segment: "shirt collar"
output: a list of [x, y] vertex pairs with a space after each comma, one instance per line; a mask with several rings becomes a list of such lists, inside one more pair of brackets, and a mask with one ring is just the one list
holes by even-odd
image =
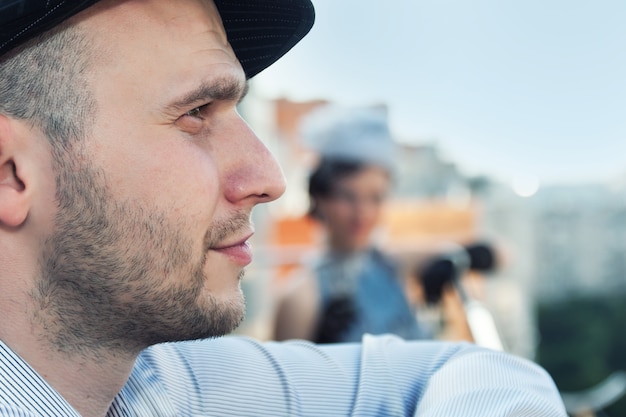
[[20, 410], [26, 410], [35, 415], [61, 415], [71, 417], [81, 417], [68, 402], [16, 353], [0, 340], [0, 401], [3, 405]]

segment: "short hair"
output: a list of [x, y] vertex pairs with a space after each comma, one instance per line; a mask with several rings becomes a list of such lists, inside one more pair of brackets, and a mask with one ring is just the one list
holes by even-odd
[[93, 54], [91, 43], [82, 30], [70, 23], [63, 23], [52, 30], [41, 35], [0, 57], [0, 113], [18, 119], [29, 121], [32, 125], [41, 129], [51, 143], [56, 159], [78, 140], [86, 136], [89, 125], [88, 121], [93, 120], [96, 109], [95, 100], [88, 84], [87, 74]]

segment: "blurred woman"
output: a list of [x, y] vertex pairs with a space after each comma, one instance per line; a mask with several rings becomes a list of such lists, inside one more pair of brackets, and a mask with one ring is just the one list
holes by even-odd
[[326, 247], [321, 257], [298, 273], [279, 304], [274, 337], [278, 340], [299, 338], [321, 343], [360, 341], [364, 333], [378, 334], [392, 333], [408, 339], [428, 337], [428, 333], [421, 328], [405, 295], [403, 279], [395, 262], [377, 247], [373, 238], [380, 222], [384, 204], [392, 186], [394, 143], [390, 135], [385, 113], [378, 109], [343, 110], [330, 107], [318, 111], [307, 119], [304, 125], [304, 133], [309, 142], [319, 150], [320, 160], [309, 179], [310, 215], [321, 222], [326, 235]]

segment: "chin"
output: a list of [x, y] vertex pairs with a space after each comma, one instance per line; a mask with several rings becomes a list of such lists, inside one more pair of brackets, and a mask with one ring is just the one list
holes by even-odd
[[186, 327], [186, 331], [182, 331], [179, 336], [178, 340], [193, 340], [220, 337], [228, 334], [234, 331], [240, 325], [244, 318], [246, 309], [243, 293], [240, 291], [228, 296], [218, 298], [214, 296], [210, 296], [203, 301], [195, 316], [191, 320]]
[[355, 239], [351, 242], [349, 243], [350, 247], [354, 250], [360, 250], [364, 249], [369, 246], [369, 239], [364, 239], [358, 238], [360, 239]]

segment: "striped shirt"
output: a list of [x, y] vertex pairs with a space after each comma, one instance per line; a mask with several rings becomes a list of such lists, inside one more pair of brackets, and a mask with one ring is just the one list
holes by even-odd
[[[108, 413], [108, 417], [154, 416], [167, 417], [216, 416], [258, 417], [263, 416], [377, 416], [482, 416], [566, 417], [554, 383], [543, 370], [527, 360], [469, 345], [427, 341], [407, 342], [391, 336], [366, 336], [361, 344], [326, 345], [320, 346], [301, 341], [260, 343], [247, 338], [233, 336], [210, 340], [156, 345], [147, 349], [139, 356], [129, 380], [114, 400]], [[18, 356], [0, 341], [0, 416], [21, 417], [46, 416], [79, 416], [69, 404]]]

